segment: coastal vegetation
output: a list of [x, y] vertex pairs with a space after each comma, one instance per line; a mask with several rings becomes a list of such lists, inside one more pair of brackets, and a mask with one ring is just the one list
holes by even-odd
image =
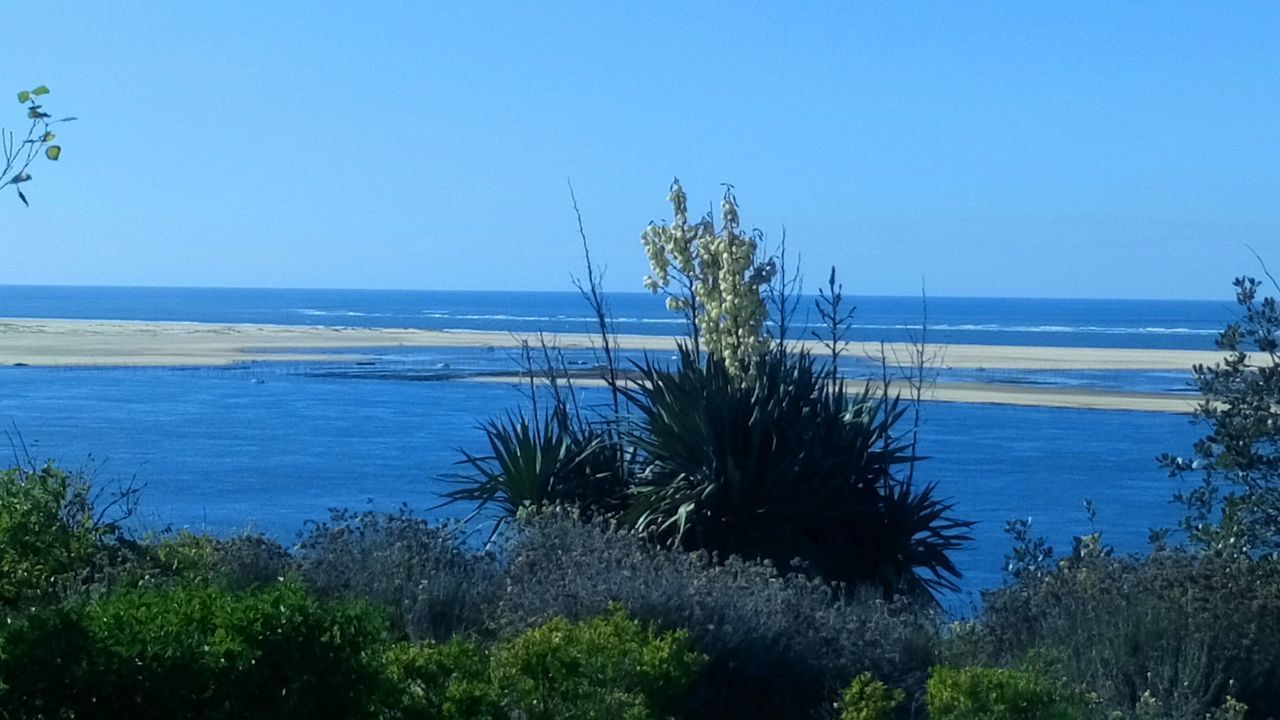
[[[719, 226], [709, 216], [690, 224], [684, 190], [675, 182], [670, 195], [675, 221], [646, 228], [642, 239], [653, 268], [646, 284], [688, 320], [689, 335], [674, 359], [621, 367], [606, 353], [607, 406], [585, 406], [551, 344], [528, 350], [529, 405], [482, 425], [490, 452], [464, 455], [445, 501], [473, 513], [464, 521], [431, 524], [406, 509], [396, 513], [339, 511], [306, 527], [291, 547], [266, 537], [130, 532], [131, 502], [100, 495], [78, 474], [26, 463], [0, 474], [0, 716], [16, 718], [703, 718], [1230, 720], [1280, 716], [1280, 568], [1277, 557], [1280, 457], [1280, 314], [1255, 279], [1236, 281], [1241, 320], [1221, 333], [1224, 363], [1192, 370], [1205, 399], [1197, 417], [1209, 429], [1190, 457], [1162, 456], [1172, 475], [1197, 474], [1181, 527], [1154, 532], [1148, 555], [1118, 555], [1094, 528], [1061, 557], [1024, 522], [1012, 522], [1007, 582], [959, 620], [938, 602], [960, 577], [952, 556], [967, 543], [970, 525], [934, 487], [913, 481], [915, 424], [902, 421], [918, 395], [900, 399], [889, 383], [852, 386], [840, 375], [841, 324], [849, 318], [832, 271], [824, 316], [833, 318], [828, 360], [789, 346], [769, 308], [792, 308], [783, 257], [765, 256], [761, 235], [743, 231], [732, 189], [723, 196]], [[604, 345], [610, 341], [607, 307], [589, 260], [584, 295], [593, 301]]]

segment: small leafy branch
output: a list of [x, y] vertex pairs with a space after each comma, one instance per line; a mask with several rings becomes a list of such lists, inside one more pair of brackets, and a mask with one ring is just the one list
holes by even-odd
[[23, 139], [19, 141], [14, 131], [0, 130], [0, 148], [3, 152], [5, 165], [0, 177], [4, 179], [0, 187], [13, 186], [25, 207], [30, 205], [20, 186], [33, 179], [28, 170], [32, 163], [42, 155], [50, 161], [56, 161], [61, 157], [62, 146], [54, 143], [56, 136], [52, 126], [76, 120], [76, 117], [65, 117], [53, 121], [39, 98], [50, 93], [48, 86], [41, 85], [31, 90], [24, 90], [17, 93], [18, 101], [27, 107], [27, 119], [31, 122]]

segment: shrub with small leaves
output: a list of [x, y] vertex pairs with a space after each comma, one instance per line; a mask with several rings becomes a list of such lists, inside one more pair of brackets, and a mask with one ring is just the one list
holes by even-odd
[[513, 710], [528, 720], [556, 720], [569, 717], [643, 720], [667, 716], [706, 661], [705, 657], [692, 651], [688, 631], [659, 632], [631, 618], [620, 605], [614, 605], [605, 616], [574, 623], [558, 617], [499, 646], [493, 656], [493, 679]]
[[0, 608], [24, 600], [45, 598], [64, 585], [66, 576], [87, 572], [101, 551], [101, 541], [114, 531], [113, 527], [98, 522], [95, 517], [88, 483], [82, 478], [49, 465], [37, 469], [14, 468], [0, 471]]
[[935, 668], [927, 686], [927, 704], [931, 720], [1079, 720], [1080, 714], [1079, 703], [1057, 684], [1029, 672], [978, 667], [958, 668], [940, 666]]
[[483, 647], [456, 639], [446, 643], [399, 643], [390, 649], [386, 657], [386, 677], [391, 695], [388, 704], [390, 715], [398, 720], [505, 720], [508, 716], [503, 707], [497, 686], [491, 680], [489, 655]]
[[862, 673], [856, 677], [846, 690], [839, 705], [840, 720], [893, 720], [894, 711], [905, 701], [905, 693], [900, 689], [891, 689], [868, 673]]
[[681, 717], [786, 718], [828, 718], [833, 704], [857, 674], [867, 671], [914, 696], [921, 695], [929, 667], [936, 662], [937, 622], [935, 611], [904, 602], [886, 603], [877, 598], [838, 593], [823, 582], [797, 575], [782, 576], [772, 566], [730, 558], [718, 563], [705, 554], [660, 549], [633, 534], [611, 531], [599, 523], [587, 524], [549, 513], [523, 519], [503, 550], [507, 563], [506, 586], [494, 615], [500, 634], [510, 636], [559, 616], [576, 621], [601, 615], [616, 601], [635, 617], [667, 629], [688, 629], [693, 648], [709, 659], [681, 706]]
[[306, 584], [322, 597], [365, 599], [390, 609], [397, 627], [414, 639], [446, 639], [456, 634], [472, 634], [484, 631], [493, 599], [501, 593], [501, 573], [494, 557], [465, 548], [462, 535], [452, 526], [434, 526], [403, 508], [397, 513], [334, 511], [329, 521], [316, 524], [302, 540], [297, 550], [297, 567]]
[[139, 720], [184, 717], [233, 720], [248, 718], [359, 718], [372, 716], [382, 681], [382, 656], [388, 641], [385, 618], [361, 604], [320, 602], [295, 584], [279, 584], [259, 592], [236, 593], [212, 585], [116, 591], [69, 608], [55, 607], [0, 617], [0, 717], [101, 719], [127, 717]]
[[1021, 577], [1016, 583], [984, 595], [985, 609], [976, 622], [950, 640], [954, 661], [1007, 666], [1030, 663], [1049, 668], [1075, 688], [1096, 694], [1102, 707], [1134, 718], [1139, 698], [1145, 696], [1165, 709], [1161, 720], [1200, 720], [1233, 695], [1263, 717], [1280, 715], [1280, 561], [1165, 550], [1145, 558], [1100, 556], [1075, 558], [1053, 570]]

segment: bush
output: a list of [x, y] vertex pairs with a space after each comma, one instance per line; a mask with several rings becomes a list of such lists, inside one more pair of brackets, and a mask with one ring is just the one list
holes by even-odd
[[98, 718], [356, 718], [370, 716], [381, 680], [381, 655], [387, 640], [385, 619], [361, 605], [322, 603], [294, 584], [281, 584], [260, 592], [240, 594], [212, 586], [117, 591], [68, 609], [50, 608], [8, 618], [0, 630], [0, 716], [16, 718], [73, 717], [83, 720]]
[[459, 640], [443, 644], [427, 643], [398, 643], [387, 654], [387, 680], [391, 695], [390, 716], [404, 720], [505, 720], [506, 716], [498, 691], [490, 676], [489, 656], [482, 647]]
[[905, 693], [899, 689], [890, 690], [887, 686], [868, 673], [859, 674], [846, 690], [840, 702], [840, 720], [892, 720], [894, 712], [905, 700]]
[[986, 594], [984, 615], [954, 642], [955, 656], [965, 662], [1015, 666], [1029, 661], [1047, 666], [1078, 689], [1096, 694], [1102, 707], [1122, 713], [1126, 717], [1138, 716], [1140, 702], [1161, 706], [1171, 719], [1200, 720], [1226, 701], [1229, 692], [1263, 717], [1280, 715], [1280, 562], [1166, 551], [1144, 558], [1096, 557], [1067, 562], [1059, 570], [1028, 574], [1011, 586]]
[[298, 546], [298, 568], [307, 585], [324, 598], [363, 598], [389, 608], [397, 627], [414, 639], [446, 639], [456, 634], [482, 633], [488, 625], [488, 612], [501, 590], [501, 571], [493, 557], [468, 550], [462, 544], [462, 537], [450, 527], [435, 527], [402, 509], [398, 514], [334, 512], [329, 522], [318, 523]]
[[225, 538], [193, 533], [184, 530], [170, 535], [165, 535], [142, 542], [126, 542], [109, 549], [109, 558], [102, 570], [99, 584], [114, 587], [155, 587], [185, 583], [214, 583], [235, 590], [244, 590], [279, 582], [293, 571], [293, 559], [287, 550], [277, 542], [260, 535], [245, 535]]
[[1192, 541], [1209, 551], [1280, 555], [1280, 412], [1280, 307], [1274, 297], [1258, 298], [1263, 284], [1252, 277], [1238, 277], [1234, 283], [1237, 303], [1244, 316], [1226, 327], [1216, 340], [1217, 347], [1227, 353], [1223, 361], [1212, 366], [1198, 365], [1193, 368], [1193, 384], [1203, 397], [1193, 419], [1208, 426], [1209, 432], [1195, 444], [1193, 457], [1176, 457], [1166, 454], [1158, 458], [1173, 476], [1200, 476], [1199, 484], [1177, 497], [1188, 509], [1182, 525]]
[[659, 633], [630, 618], [616, 606], [607, 615], [573, 624], [559, 617], [503, 643], [490, 654], [477, 645], [457, 640], [446, 643], [398, 644], [387, 655], [387, 673], [393, 693], [388, 708], [390, 716], [407, 720], [496, 720], [517, 717], [526, 720], [557, 720], [561, 718], [661, 718], [695, 676], [705, 658], [689, 650], [687, 632]]
[[93, 565], [100, 552], [100, 542], [115, 529], [96, 521], [88, 484], [83, 478], [47, 465], [37, 470], [14, 468], [0, 471], [0, 608], [26, 600], [48, 599], [71, 576], [84, 573]]
[[959, 572], [948, 555], [970, 537], [964, 533], [972, 524], [950, 518], [951, 505], [936, 498], [932, 486], [917, 488], [893, 475], [896, 467], [910, 461], [909, 448], [892, 439], [893, 424], [902, 416], [896, 402], [872, 396], [870, 390], [851, 394], [818, 370], [811, 356], [779, 349], [762, 355], [742, 379], [714, 354], [703, 360], [685, 350], [673, 371], [646, 362], [633, 386], [620, 389], [639, 413], [630, 439], [640, 451], [640, 468], [625, 519], [633, 528], [670, 546], [769, 561], [784, 571], [804, 570], [830, 581], [875, 587], [887, 597], [955, 587]]
[[506, 545], [507, 585], [495, 614], [499, 632], [510, 636], [558, 616], [577, 621], [597, 616], [617, 601], [635, 617], [667, 629], [688, 629], [693, 648], [708, 657], [708, 663], [682, 704], [682, 717], [786, 718], [828, 717], [834, 702], [857, 674], [867, 671], [910, 693], [921, 694], [929, 666], [935, 662], [936, 616], [904, 604], [860, 599], [836, 593], [827, 584], [800, 576], [783, 577], [767, 565], [732, 559], [719, 564], [704, 554], [662, 550], [633, 535], [551, 514], [525, 518]]
[[1062, 688], [1034, 674], [1019, 671], [974, 667], [959, 669], [942, 666], [935, 668], [927, 686], [927, 703], [931, 720], [1078, 720], [1080, 713], [1078, 706]]
[[664, 717], [701, 668], [706, 658], [691, 650], [687, 630], [659, 633], [628, 617], [621, 606], [613, 606], [607, 615], [574, 624], [559, 617], [497, 647], [493, 659], [493, 679], [519, 717], [531, 720], [558, 720], [565, 717], [642, 719]]

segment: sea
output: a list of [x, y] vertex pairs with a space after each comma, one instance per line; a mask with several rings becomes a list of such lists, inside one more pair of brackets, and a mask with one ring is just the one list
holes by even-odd
[[[435, 521], [466, 516], [470, 508], [440, 505], [440, 493], [464, 452], [485, 450], [479, 423], [528, 402], [519, 386], [467, 380], [467, 376], [510, 371], [519, 360], [503, 349], [396, 348], [334, 352], [333, 362], [257, 362], [217, 368], [0, 368], [0, 424], [11, 459], [51, 460], [91, 474], [100, 489], [132, 484], [143, 487], [133, 529], [158, 532], [183, 528], [217, 533], [262, 532], [288, 543], [332, 508], [391, 510], [403, 504]], [[1072, 536], [1097, 531], [1120, 552], [1142, 552], [1151, 529], [1172, 526], [1181, 514], [1170, 498], [1181, 487], [1155, 463], [1158, 453], [1185, 453], [1206, 430], [1184, 415], [1108, 410], [1057, 409], [928, 402], [923, 409], [918, 477], [954, 501], [957, 515], [977, 522], [974, 542], [956, 555], [963, 591], [947, 601], [952, 608], [978, 603], [980, 591], [1005, 583], [1006, 522], [1021, 517], [1062, 552], [1069, 552]], [[983, 298], [846, 297], [855, 310], [848, 340], [897, 341], [921, 336], [943, 347], [938, 382], [971, 381], [1191, 395], [1189, 371], [1033, 371], [998, 368], [954, 370], [945, 367], [946, 344], [1172, 349], [1212, 349], [1218, 332], [1237, 315], [1231, 301], [1074, 300]], [[591, 311], [578, 293], [0, 286], [0, 317], [237, 323], [511, 332], [582, 333], [594, 329]], [[609, 294], [612, 322], [619, 333], [665, 336], [683, 333], [683, 324], [650, 294]], [[790, 324], [791, 337], [806, 337], [821, 328], [812, 298], [800, 298]], [[878, 372], [868, 358], [848, 358], [842, 371], [853, 377]], [[587, 350], [566, 354], [569, 364], [590, 365], [600, 360]], [[587, 406], [604, 403], [600, 391], [580, 390]], [[1092, 522], [1084, 510], [1086, 499], [1098, 510]]]

